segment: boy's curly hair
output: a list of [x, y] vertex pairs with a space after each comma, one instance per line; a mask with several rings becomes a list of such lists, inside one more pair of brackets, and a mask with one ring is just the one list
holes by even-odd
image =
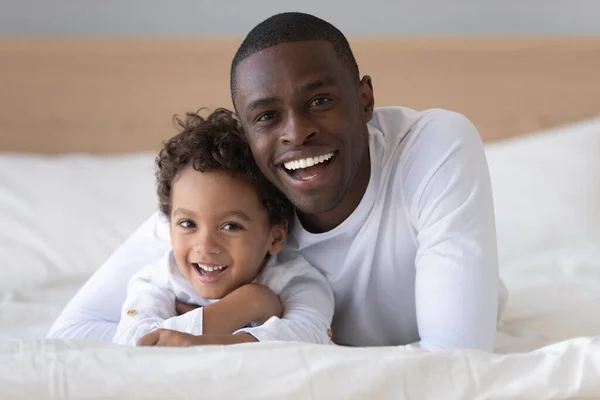
[[157, 192], [159, 200], [159, 209], [165, 216], [170, 217], [172, 203], [171, 198], [173, 181], [183, 168], [190, 165], [197, 171], [203, 172], [216, 171], [226, 171], [237, 177], [241, 177], [255, 189], [261, 203], [267, 210], [271, 224], [291, 223], [293, 215], [293, 206], [287, 198], [265, 178], [259, 169], [252, 155], [249, 145], [240, 135], [241, 127], [233, 115], [232, 111], [223, 108], [219, 108], [205, 118], [196, 113], [187, 113], [184, 121], [175, 115], [174, 120], [182, 129], [178, 134], [167, 141], [156, 159], [156, 166]]

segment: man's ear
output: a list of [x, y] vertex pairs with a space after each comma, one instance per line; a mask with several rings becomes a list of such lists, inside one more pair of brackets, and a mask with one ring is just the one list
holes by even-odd
[[374, 105], [374, 94], [372, 81], [371, 76], [365, 75], [360, 82], [359, 87], [359, 92], [361, 104], [361, 109], [364, 123], [368, 122], [372, 119], [373, 115]]
[[287, 239], [288, 225], [287, 221], [280, 224], [273, 225], [271, 229], [271, 234], [268, 252], [270, 255], [274, 255], [279, 252], [285, 243]]

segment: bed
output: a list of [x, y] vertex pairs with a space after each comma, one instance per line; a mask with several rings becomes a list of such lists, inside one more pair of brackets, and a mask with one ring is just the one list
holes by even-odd
[[253, 344], [185, 349], [119, 347], [108, 343], [43, 339], [48, 327], [72, 295], [93, 272], [156, 207], [153, 173], [154, 154], [163, 139], [174, 133], [171, 115], [203, 107], [228, 106], [228, 64], [239, 40], [144, 40], [0, 39], [0, 318], [0, 399], [87, 398], [117, 399], [226, 398], [263, 399], [378, 398], [486, 399], [513, 398], [600, 398], [600, 121], [600, 39], [401, 39], [352, 41], [362, 72], [373, 76], [378, 105], [400, 104], [419, 109], [443, 106], [463, 113], [476, 123], [485, 142], [493, 185], [502, 276], [511, 294], [498, 334], [495, 355], [473, 351], [430, 353], [411, 347], [351, 348], [290, 343]]

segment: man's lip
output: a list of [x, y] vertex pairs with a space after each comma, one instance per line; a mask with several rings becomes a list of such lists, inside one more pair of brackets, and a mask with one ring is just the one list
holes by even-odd
[[314, 150], [298, 152], [289, 152], [282, 156], [278, 157], [275, 163], [276, 166], [284, 168], [284, 164], [288, 162], [295, 161], [308, 158], [312, 158], [324, 155], [331, 153], [337, 154], [337, 149], [324, 149], [322, 150]]
[[337, 163], [337, 159], [339, 154], [335, 151], [334, 157], [329, 160], [331, 161], [324, 165], [325, 171], [316, 174], [307, 179], [297, 179], [292, 176], [295, 171], [289, 171], [283, 166], [278, 169], [280, 174], [283, 174], [282, 179], [288, 182], [286, 185], [290, 185], [301, 191], [309, 190], [310, 191], [320, 188], [327, 184], [331, 178], [332, 174], [336, 172], [330, 168], [335, 168], [334, 164]]

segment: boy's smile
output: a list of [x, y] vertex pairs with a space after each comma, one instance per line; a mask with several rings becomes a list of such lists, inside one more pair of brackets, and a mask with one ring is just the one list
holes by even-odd
[[209, 299], [220, 299], [239, 287], [252, 282], [260, 272], [265, 263], [267, 255], [276, 253], [285, 240], [285, 227], [270, 224], [267, 210], [261, 205], [255, 189], [243, 179], [222, 171], [201, 172], [194, 170], [190, 165], [181, 170], [173, 182], [172, 191], [172, 212], [170, 218], [171, 239], [175, 258], [180, 271], [202, 297]]

